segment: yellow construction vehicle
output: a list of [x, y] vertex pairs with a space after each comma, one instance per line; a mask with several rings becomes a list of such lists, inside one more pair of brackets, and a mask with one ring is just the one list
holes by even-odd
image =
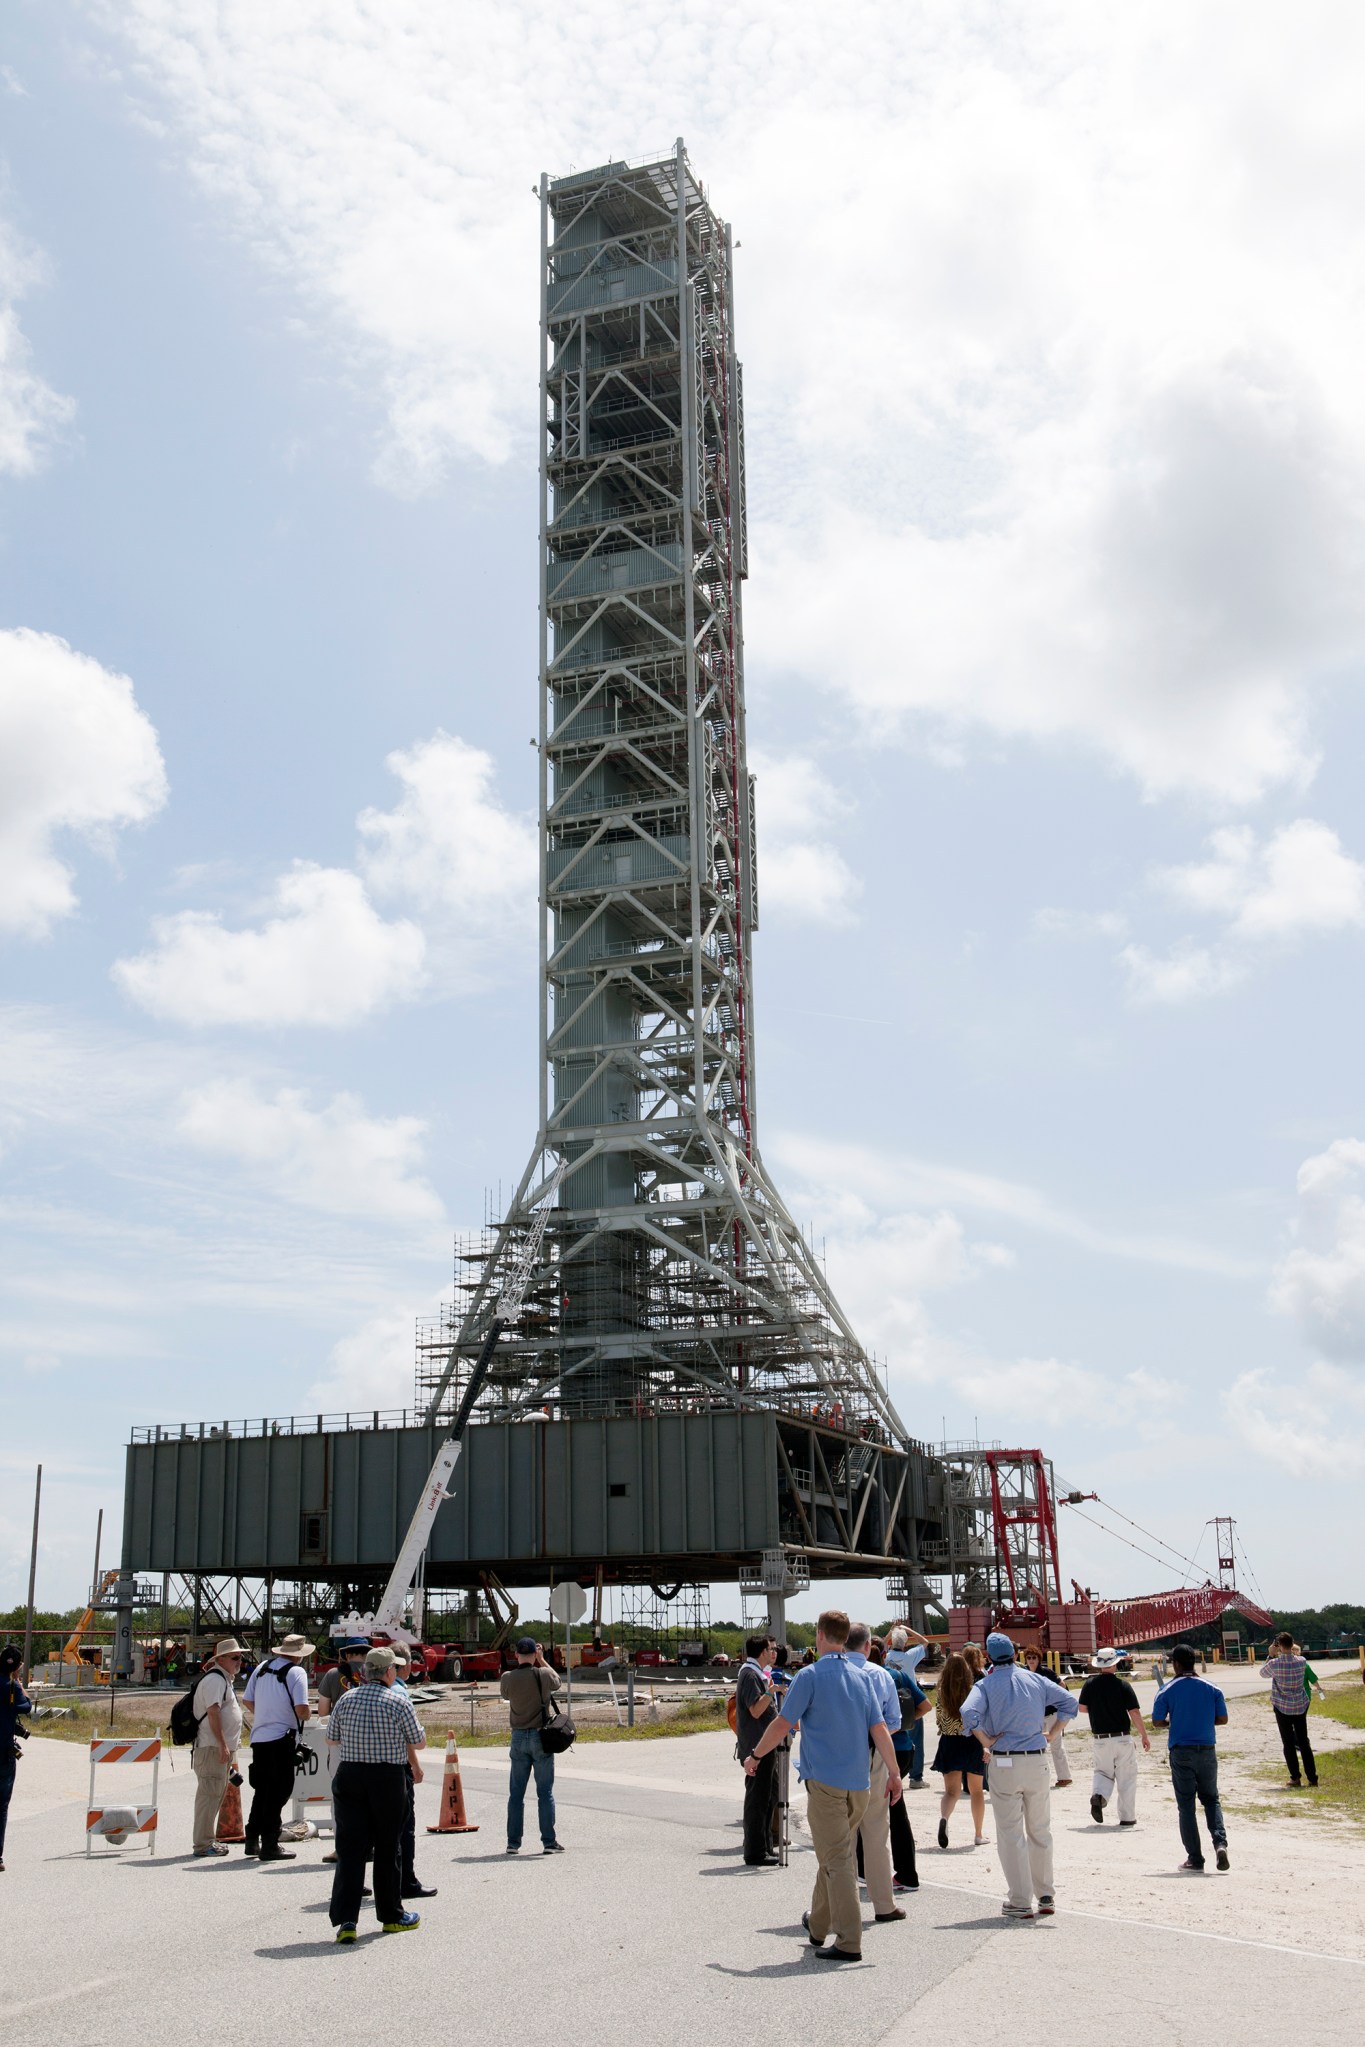
[[[54, 1660], [66, 1666], [84, 1666], [82, 1674], [88, 1672], [90, 1680], [99, 1684], [107, 1684], [109, 1680], [108, 1672], [100, 1667], [100, 1651], [96, 1648], [82, 1656], [80, 1646], [85, 1633], [92, 1623], [98, 1606], [93, 1602], [82, 1614], [71, 1635]], [[99, 1601], [118, 1579], [119, 1571], [113, 1568], [104, 1574], [94, 1596], [95, 1603]]]

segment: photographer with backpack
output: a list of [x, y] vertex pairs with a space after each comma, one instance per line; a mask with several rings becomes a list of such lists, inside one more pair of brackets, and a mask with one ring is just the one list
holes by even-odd
[[250, 1779], [254, 1794], [245, 1829], [245, 1853], [265, 1863], [296, 1858], [294, 1852], [279, 1847], [283, 1809], [293, 1793], [299, 1728], [310, 1715], [307, 1676], [300, 1665], [315, 1654], [314, 1646], [302, 1634], [289, 1634], [253, 1672], [244, 1692], [244, 1703], [252, 1712]]
[[190, 1763], [196, 1779], [192, 1842], [194, 1857], [226, 1857], [229, 1849], [215, 1840], [218, 1820], [236, 1755], [242, 1727], [242, 1710], [235, 1691], [235, 1682], [246, 1651], [232, 1638], [217, 1643], [191, 1696], [196, 1729]]

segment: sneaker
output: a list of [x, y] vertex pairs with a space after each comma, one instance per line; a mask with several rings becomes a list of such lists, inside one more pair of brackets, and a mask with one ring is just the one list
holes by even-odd
[[979, 1847], [984, 1845], [988, 1845], [987, 1837], [979, 1835], [975, 1835], [973, 1843], [974, 1847]]
[[229, 1851], [227, 1846], [216, 1843], [206, 1847], [194, 1848], [193, 1853], [195, 1858], [216, 1857], [226, 1857]]
[[917, 1892], [919, 1888], [918, 1878], [909, 1884], [898, 1879], [893, 1879], [893, 1894], [912, 1893]]
[[1204, 1861], [1188, 1858], [1179, 1866], [1180, 1872], [1203, 1873], [1205, 1866]]
[[404, 1912], [398, 1920], [393, 1922], [385, 1922], [381, 1924], [381, 1931], [385, 1934], [417, 1929], [421, 1923], [421, 1918], [419, 1914], [412, 1912]]
[[1013, 1905], [1008, 1902], [1001, 1906], [1002, 1915], [1013, 1920], [1022, 1921], [1032, 1921], [1036, 1915], [1032, 1905], [1026, 1907]]
[[1230, 1867], [1228, 1851], [1225, 1845], [1216, 1849], [1216, 1866], [1219, 1871], [1227, 1871]]
[[514, 1855], [520, 1853], [521, 1843], [508, 1843], [505, 1852], [509, 1855]]
[[1037, 1901], [1037, 1917], [1055, 1916], [1055, 1902], [1051, 1895], [1043, 1894]]
[[560, 1843], [556, 1840], [548, 1844], [544, 1844], [542, 1848], [542, 1853], [547, 1855], [565, 1852], [564, 1845]]
[[948, 1831], [947, 1820], [941, 1817], [938, 1825], [937, 1842], [940, 1849], [946, 1850], [948, 1846]]
[[343, 1923], [337, 1930], [335, 1937], [337, 1944], [354, 1944], [357, 1940], [358, 1931], [356, 1923]]
[[1090, 1802], [1090, 1811], [1092, 1820], [1099, 1825], [1104, 1823], [1105, 1801], [1103, 1797], [1097, 1793], [1092, 1795]]

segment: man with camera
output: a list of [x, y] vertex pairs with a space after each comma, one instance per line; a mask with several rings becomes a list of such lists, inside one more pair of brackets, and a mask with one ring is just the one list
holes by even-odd
[[500, 1696], [508, 1703], [511, 1735], [511, 1763], [507, 1823], [507, 1854], [519, 1854], [523, 1837], [525, 1797], [529, 1781], [534, 1772], [542, 1853], [563, 1852], [557, 1839], [554, 1788], [555, 1755], [545, 1748], [541, 1732], [550, 1700], [559, 1689], [559, 1678], [546, 1662], [538, 1642], [530, 1635], [519, 1638], [515, 1645], [516, 1667], [503, 1673], [500, 1682]]
[[235, 1763], [244, 1716], [234, 1686], [246, 1651], [232, 1638], [217, 1643], [194, 1693], [192, 1704], [197, 1730], [190, 1761], [196, 1780], [192, 1843], [194, 1857], [225, 1857], [229, 1849], [215, 1839], [218, 1819]]
[[22, 1663], [21, 1651], [12, 1644], [0, 1651], [0, 1873], [5, 1869], [3, 1857], [7, 1816], [15, 1781], [16, 1763], [20, 1753], [17, 1736], [28, 1732], [17, 1728], [17, 1723], [21, 1715], [31, 1710], [31, 1703], [18, 1681], [17, 1673]]

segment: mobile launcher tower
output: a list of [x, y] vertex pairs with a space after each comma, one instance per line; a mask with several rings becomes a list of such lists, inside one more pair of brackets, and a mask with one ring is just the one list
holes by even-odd
[[[503, 1336], [471, 1421], [457, 1497], [438, 1520], [427, 1562], [427, 1586], [475, 1584], [482, 1569], [516, 1585], [569, 1575], [633, 1588], [733, 1580], [780, 1625], [784, 1599], [816, 1577], [884, 1576], [918, 1589], [921, 1534], [937, 1535], [941, 1476], [911, 1438], [763, 1165], [756, 1137], [752, 942], [758, 922], [754, 787], [746, 759], [741, 593], [747, 571], [742, 383], [736, 352], [731, 239], [678, 143], [672, 155], [541, 180], [542, 461], [540, 735], [541, 1127], [506, 1217], [462, 1251], [467, 1279], [439, 1320], [418, 1330], [418, 1422], [402, 1449], [348, 1442], [315, 1457], [296, 1502], [313, 1547], [302, 1559], [274, 1558], [273, 1575], [333, 1579], [344, 1602], [380, 1579], [544, 1198], [553, 1204], [520, 1318]], [[377, 1417], [348, 1417], [346, 1438], [393, 1434]], [[351, 1493], [376, 1483], [393, 1511]], [[136, 1543], [141, 1568], [167, 1568]]]

